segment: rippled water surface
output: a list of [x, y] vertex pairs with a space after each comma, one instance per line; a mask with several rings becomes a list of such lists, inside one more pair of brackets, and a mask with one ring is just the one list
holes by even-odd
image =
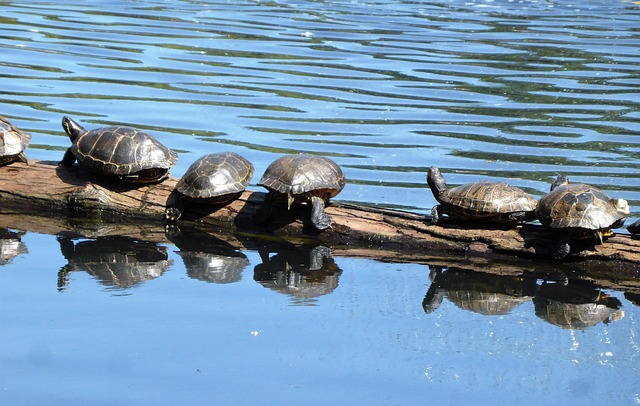
[[[621, 0], [549, 1], [296, 1], [57, 1], [0, 2], [0, 114], [34, 135], [27, 154], [30, 159], [59, 160], [70, 143], [59, 122], [67, 114], [89, 128], [120, 122], [146, 129], [181, 156], [172, 174], [179, 177], [199, 155], [230, 149], [250, 159], [257, 169], [251, 189], [268, 164], [283, 153], [306, 151], [329, 156], [343, 167], [349, 183], [337, 200], [426, 212], [436, 203], [424, 182], [429, 166], [439, 166], [451, 185], [489, 178], [508, 181], [540, 197], [558, 172], [629, 200], [633, 220], [640, 216], [640, 4]], [[87, 400], [92, 403], [170, 403], [181, 399], [203, 402], [218, 398], [233, 403], [386, 403], [393, 404], [481, 402], [496, 394], [509, 403], [612, 401], [621, 404], [639, 404], [637, 304], [615, 291], [626, 314], [621, 320], [581, 330], [559, 328], [536, 317], [533, 302], [525, 302], [508, 315], [488, 316], [459, 307], [450, 291], [441, 306], [429, 313], [421, 305], [435, 275], [428, 267], [336, 258], [339, 274], [310, 305], [253, 279], [263, 258], [254, 249], [243, 253], [245, 267], [225, 283], [206, 283], [190, 274], [179, 246], [167, 245], [167, 269], [147, 282], [102, 290], [98, 274], [71, 271], [66, 289], [55, 289], [71, 254], [52, 236], [28, 233], [22, 237], [31, 252], [0, 263], [3, 342], [0, 400], [16, 402]]]

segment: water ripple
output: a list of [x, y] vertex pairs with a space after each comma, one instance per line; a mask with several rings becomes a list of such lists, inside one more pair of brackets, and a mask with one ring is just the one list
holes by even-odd
[[35, 135], [29, 157], [58, 160], [69, 142], [59, 126], [61, 114], [71, 114], [89, 127], [122, 122], [148, 129], [182, 156], [174, 175], [180, 175], [196, 157], [213, 150], [233, 149], [253, 160], [258, 173], [280, 154], [300, 151], [327, 154], [344, 166], [350, 184], [340, 196], [343, 200], [426, 211], [435, 203], [423, 180], [429, 166], [441, 166], [451, 185], [488, 178], [506, 180], [541, 196], [553, 177], [561, 172], [630, 199], [634, 213], [640, 215], [640, 130], [638, 108], [640, 100], [639, 7], [631, 2], [592, 0], [574, 5], [549, 1], [453, 0], [432, 4], [399, 0], [387, 2], [372, 1], [213, 2], [148, 0], [136, 2], [4, 2], [0, 29], [2, 58], [0, 65], [2, 113]]

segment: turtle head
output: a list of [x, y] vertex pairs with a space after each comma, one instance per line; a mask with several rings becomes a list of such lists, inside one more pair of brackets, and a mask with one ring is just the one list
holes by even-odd
[[87, 131], [79, 124], [70, 118], [65, 115], [62, 120], [62, 126], [64, 130], [72, 141], [73, 141], [80, 135]]
[[440, 197], [443, 192], [447, 189], [447, 185], [443, 176], [438, 168], [432, 165], [429, 170], [427, 176], [427, 183], [431, 190], [436, 200], [440, 201]]
[[562, 185], [566, 185], [569, 184], [569, 179], [564, 175], [558, 175], [556, 179], [553, 182], [550, 189], [552, 191], [557, 187]]
[[617, 211], [621, 214], [625, 215], [629, 215], [630, 213], [630, 209], [628, 203], [625, 199], [617, 198], [615, 199], [611, 199], [612, 204], [614, 205]]

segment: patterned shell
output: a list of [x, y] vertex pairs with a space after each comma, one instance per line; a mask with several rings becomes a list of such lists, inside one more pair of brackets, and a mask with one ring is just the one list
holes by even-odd
[[80, 135], [73, 143], [72, 150], [79, 163], [104, 173], [119, 176], [127, 175], [154, 168], [168, 169], [177, 163], [177, 154], [167, 148], [149, 134], [136, 128], [121, 126], [110, 126], [88, 131]]
[[226, 152], [206, 155], [197, 160], [189, 167], [184, 175], [177, 184], [176, 188], [180, 193], [193, 198], [209, 198], [233, 194], [244, 191], [251, 180], [254, 172], [254, 167], [247, 159], [233, 152]]
[[6, 162], [7, 163], [13, 161], [13, 159], [7, 159], [21, 153], [29, 144], [31, 140], [31, 134], [20, 130], [13, 125], [7, 120], [4, 117], [0, 116], [0, 162]]
[[266, 170], [258, 185], [263, 186], [270, 190], [282, 193], [289, 193], [297, 195], [321, 190], [325, 193], [323, 197], [329, 198], [335, 196], [344, 188], [345, 182], [344, 174], [338, 164], [328, 158], [302, 153], [293, 155], [286, 155], [274, 161]]
[[441, 202], [462, 209], [466, 214], [471, 215], [483, 213], [504, 213], [531, 212], [535, 210], [538, 202], [530, 195], [519, 188], [505, 183], [491, 182], [477, 182], [465, 184], [451, 189], [446, 190], [440, 195]]
[[599, 189], [585, 184], [569, 184], [559, 186], [541, 198], [536, 213], [538, 218], [543, 225], [553, 228], [581, 228], [595, 230], [608, 228], [616, 222], [629, 214], [628, 208], [616, 206], [616, 200], [612, 199]]

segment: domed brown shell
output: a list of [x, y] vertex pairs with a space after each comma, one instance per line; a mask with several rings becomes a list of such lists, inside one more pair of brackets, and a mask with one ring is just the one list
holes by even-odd
[[0, 166], [8, 164], [17, 161], [26, 162], [23, 152], [29, 144], [31, 140], [31, 134], [27, 132], [20, 130], [12, 124], [4, 117], [0, 116]]
[[270, 190], [286, 194], [299, 195], [307, 193], [317, 195], [325, 199], [336, 196], [345, 186], [345, 177], [337, 163], [328, 158], [309, 154], [301, 153], [302, 154], [287, 155], [279, 158], [269, 165], [258, 184]]
[[[92, 171], [103, 175], [119, 177], [124, 180], [143, 183], [160, 181], [168, 176], [170, 168], [177, 163], [177, 153], [167, 148], [151, 135], [139, 129], [126, 126], [109, 126], [87, 131], [78, 124], [68, 117], [63, 117], [63, 127], [72, 141], [70, 151], [77, 160], [79, 164]], [[69, 161], [66, 155], [62, 163], [71, 164], [73, 160]]]
[[530, 195], [519, 188], [505, 183], [485, 181], [465, 184], [454, 188], [445, 190], [441, 195], [440, 198], [443, 203], [458, 207], [462, 210], [464, 214], [471, 216], [475, 215], [479, 216], [483, 213], [500, 213], [533, 212], [537, 205], [537, 201]]
[[244, 191], [252, 179], [254, 171], [254, 167], [248, 160], [234, 152], [224, 152], [205, 155], [200, 158], [191, 165], [176, 185], [176, 189], [181, 193], [189, 197], [206, 199], [238, 193]]
[[619, 220], [625, 218], [629, 213], [628, 205], [621, 199], [612, 199], [600, 190], [592, 186], [584, 184], [567, 184], [555, 187], [552, 191], [542, 197], [538, 205], [536, 212], [539, 221], [545, 226], [556, 229], [569, 228], [580, 228], [594, 230], [607, 229]]

